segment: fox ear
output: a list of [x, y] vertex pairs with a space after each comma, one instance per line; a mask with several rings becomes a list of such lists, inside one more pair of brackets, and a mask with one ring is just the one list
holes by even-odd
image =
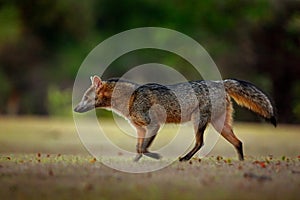
[[96, 75], [95, 76], [91, 76], [91, 79], [92, 85], [96, 86], [94, 87], [96, 88], [100, 87], [102, 84], [101, 78]]

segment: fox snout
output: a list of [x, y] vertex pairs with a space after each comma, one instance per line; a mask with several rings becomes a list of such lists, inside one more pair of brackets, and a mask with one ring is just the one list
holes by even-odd
[[80, 102], [74, 109], [75, 112], [82, 113], [86, 112], [95, 108], [94, 104], [88, 104], [85, 102]]

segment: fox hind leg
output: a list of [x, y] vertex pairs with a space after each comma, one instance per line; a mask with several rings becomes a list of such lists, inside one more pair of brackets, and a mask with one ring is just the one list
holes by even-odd
[[231, 127], [232, 126], [226, 125], [225, 125], [221, 133], [222, 136], [229, 142], [234, 146], [238, 154], [239, 160], [244, 160], [243, 149], [243, 145], [241, 141], [236, 137]]
[[[243, 145], [241, 141], [237, 138], [233, 131], [232, 126], [232, 121], [233, 121], [232, 117], [233, 109], [231, 101], [229, 97], [227, 97], [226, 115], [225, 116], [224, 126], [221, 131], [221, 135], [230, 143], [234, 146], [238, 154], [239, 161], [240, 160], [244, 160], [243, 149]], [[216, 124], [212, 123], [212, 124], [216, 129], [216, 130], [220, 130], [218, 129], [217, 129]]]

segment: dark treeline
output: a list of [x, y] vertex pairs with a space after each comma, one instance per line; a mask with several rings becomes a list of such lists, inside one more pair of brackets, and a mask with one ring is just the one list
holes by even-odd
[[[216, 63], [224, 78], [231, 77], [248, 80], [259, 86], [272, 96], [277, 105], [280, 122], [295, 123], [300, 121], [300, 1], [268, 0], [240, 1], [229, 0], [225, 1], [214, 0], [196, 1], [168, 0], [164, 1], [154, 0], [98, 0], [83, 1], [67, 0], [60, 1], [32, 0], [23, 1], [15, 0], [9, 1], [0, 1], [0, 104], [0, 114], [36, 114], [40, 115], [61, 114], [62, 106], [70, 111], [72, 85], [78, 69], [85, 56], [99, 43], [110, 36], [128, 29], [151, 26], [168, 28], [177, 30], [193, 38], [205, 47]], [[131, 66], [140, 59], [140, 63], [148, 60], [138, 54], [132, 58], [116, 64], [108, 75], [118, 75], [126, 69], [126, 65]], [[183, 68], [187, 63], [170, 56], [168, 64], [179, 70]], [[254, 120], [258, 118], [238, 110], [240, 119], [247, 120]], [[155, 63], [163, 62], [158, 55]], [[194, 73], [188, 71], [184, 73]]]

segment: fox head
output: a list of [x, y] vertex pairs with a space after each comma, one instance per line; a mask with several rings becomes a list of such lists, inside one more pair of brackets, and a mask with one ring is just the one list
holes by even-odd
[[101, 80], [100, 77], [96, 76], [92, 76], [91, 79], [91, 85], [85, 92], [81, 100], [77, 106], [75, 107], [74, 111], [77, 112], [81, 113], [86, 112], [95, 108], [100, 107], [106, 108], [111, 106], [111, 100], [113, 89], [106, 82]]

